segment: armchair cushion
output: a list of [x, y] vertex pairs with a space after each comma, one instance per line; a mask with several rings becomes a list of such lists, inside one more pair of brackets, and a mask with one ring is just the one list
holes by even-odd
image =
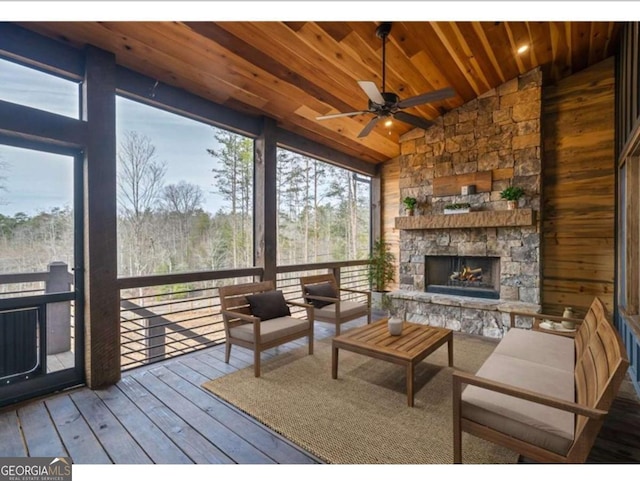
[[[338, 297], [338, 293], [334, 288], [331, 283], [327, 282], [325, 283], [310, 285], [305, 286], [306, 293], [307, 295], [325, 297], [336, 298]], [[314, 299], [308, 299], [308, 302], [316, 308], [321, 308], [333, 304], [332, 302], [322, 300]]]
[[276, 318], [290, 316], [291, 314], [290, 310], [286, 302], [282, 291], [274, 290], [245, 296], [250, 307], [252, 315], [253, 315], [259, 318], [263, 321]]

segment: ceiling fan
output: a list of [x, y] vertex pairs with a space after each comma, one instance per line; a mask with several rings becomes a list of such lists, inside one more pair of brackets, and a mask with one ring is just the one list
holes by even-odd
[[391, 30], [391, 22], [383, 22], [376, 29], [376, 36], [382, 40], [382, 88], [380, 92], [373, 81], [357, 81], [360, 87], [368, 97], [368, 109], [351, 112], [334, 114], [316, 117], [317, 120], [354, 116], [367, 113], [375, 114], [374, 118], [370, 120], [359, 134], [358, 138], [366, 137], [380, 120], [391, 117], [414, 126], [425, 129], [433, 125], [433, 121], [404, 112], [403, 109], [431, 102], [447, 99], [455, 96], [455, 91], [449, 87], [400, 100], [397, 94], [385, 91], [386, 49], [386, 40]]

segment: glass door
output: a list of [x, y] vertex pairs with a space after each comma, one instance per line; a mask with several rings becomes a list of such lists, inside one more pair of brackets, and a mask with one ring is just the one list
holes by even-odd
[[78, 152], [54, 151], [41, 145], [0, 143], [0, 406], [79, 384], [84, 382], [82, 278], [82, 227], [81, 158]]

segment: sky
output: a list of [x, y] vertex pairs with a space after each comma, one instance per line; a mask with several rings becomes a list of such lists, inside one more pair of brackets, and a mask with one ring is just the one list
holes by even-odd
[[[207, 148], [216, 148], [213, 127], [136, 102], [119, 97], [116, 103], [118, 138], [123, 138], [124, 131], [135, 131], [148, 137], [156, 148], [155, 160], [165, 163], [167, 168], [165, 184], [183, 181], [199, 185], [204, 193], [204, 209], [213, 213], [222, 206], [222, 199], [215, 191], [212, 169], [216, 164], [215, 159], [207, 153]], [[71, 157], [0, 145], [0, 160], [3, 164], [0, 174], [5, 190], [0, 192], [0, 214], [12, 216], [19, 211], [31, 215], [57, 207], [71, 207], [73, 187], [73, 161]], [[49, 75], [0, 59], [0, 99], [78, 119], [78, 84]]]

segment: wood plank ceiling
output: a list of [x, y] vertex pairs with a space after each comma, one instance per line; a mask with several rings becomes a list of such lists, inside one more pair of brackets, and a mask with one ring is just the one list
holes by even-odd
[[[370, 114], [319, 121], [316, 116], [367, 109], [367, 98], [356, 81], [369, 80], [381, 85], [382, 42], [375, 34], [377, 22], [246, 22], [240, 21], [218, 22], [77, 22], [24, 22], [21, 26], [79, 47], [89, 44], [114, 52], [118, 63], [162, 82], [179, 87], [213, 101], [244, 112], [272, 117], [284, 128], [363, 160], [378, 163], [399, 155], [399, 137], [414, 127], [397, 121], [389, 129], [380, 123], [364, 140], [356, 137], [371, 118]], [[549, 82], [555, 82], [615, 54], [620, 26], [618, 22], [394, 22], [386, 47], [386, 90], [397, 94], [401, 99], [449, 86], [457, 92], [454, 98], [408, 109], [408, 113], [432, 119], [537, 66], [541, 66]], [[521, 55], [516, 51], [522, 44], [531, 47]]]

